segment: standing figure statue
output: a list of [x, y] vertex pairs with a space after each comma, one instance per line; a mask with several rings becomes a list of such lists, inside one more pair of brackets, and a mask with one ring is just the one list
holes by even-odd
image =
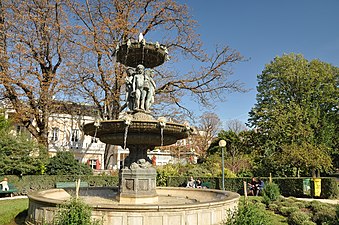
[[135, 69], [131, 67], [129, 67], [126, 71], [127, 75], [126, 80], [126, 102], [129, 109], [132, 110], [134, 109], [135, 102], [135, 98], [134, 77]]
[[[148, 111], [149, 111], [151, 104], [154, 103], [154, 97], [155, 93], [156, 85], [153, 79], [154, 73], [155, 72], [151, 69], [145, 72], [145, 79], [144, 90], [143, 90], [145, 93], [145, 110]], [[146, 84], [147, 82], [147, 86]]]
[[154, 73], [152, 69], [146, 71], [143, 65], [139, 64], [136, 69], [131, 67], [126, 70], [127, 75], [126, 80], [126, 101], [127, 105], [130, 110], [142, 110], [149, 111], [151, 105], [154, 101], [154, 98], [156, 85], [153, 79]]
[[139, 64], [136, 69], [135, 73], [134, 74], [134, 89], [135, 95], [134, 110], [136, 109], [140, 109], [144, 110], [144, 106], [145, 105], [141, 104], [143, 87], [144, 87], [144, 77], [145, 69], [143, 65]]

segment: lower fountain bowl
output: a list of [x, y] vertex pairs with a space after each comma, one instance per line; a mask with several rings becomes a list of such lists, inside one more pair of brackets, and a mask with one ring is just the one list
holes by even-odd
[[[232, 192], [209, 189], [173, 188], [157, 188], [158, 202], [153, 204], [121, 204], [116, 200], [117, 192], [117, 188], [110, 188], [105, 187], [101, 188], [85, 188], [80, 190], [80, 195], [83, 200], [93, 208], [92, 217], [94, 219], [102, 220], [104, 225], [123, 225], [127, 224], [132, 225], [167, 225], [171, 224], [180, 225], [213, 225], [225, 222], [230, 212], [234, 212], [237, 208], [240, 196], [239, 194]], [[27, 223], [42, 224], [53, 220], [58, 205], [70, 198], [75, 189], [50, 189], [29, 194], [29, 208], [28, 212]]]

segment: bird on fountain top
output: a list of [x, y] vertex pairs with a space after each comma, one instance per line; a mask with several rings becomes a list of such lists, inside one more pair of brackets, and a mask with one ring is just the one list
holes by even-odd
[[138, 42], [142, 42], [142, 41], [144, 38], [142, 33], [140, 33], [138, 38]]

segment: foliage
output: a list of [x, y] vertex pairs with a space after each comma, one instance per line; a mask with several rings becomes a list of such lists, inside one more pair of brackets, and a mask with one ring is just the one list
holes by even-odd
[[321, 191], [320, 198], [325, 198], [325, 199], [329, 198], [330, 199], [334, 199], [339, 197], [339, 188], [338, 183], [337, 183], [335, 178], [321, 178]]
[[78, 162], [74, 157], [73, 153], [66, 151], [59, 151], [61, 152], [57, 152], [56, 156], [50, 158], [49, 162], [46, 166], [46, 173], [50, 175], [91, 175], [93, 172], [91, 168], [84, 164]]
[[278, 210], [278, 205], [274, 203], [272, 203], [268, 205], [268, 209], [274, 212], [277, 212]]
[[296, 212], [292, 212], [290, 216], [288, 218], [288, 224], [291, 225], [303, 225], [305, 221], [309, 221], [310, 220], [310, 216], [306, 213], [301, 211], [294, 211]]
[[177, 176], [179, 171], [180, 164], [167, 164], [163, 166], [158, 166], [156, 170], [157, 170], [157, 174], [156, 181], [158, 186], [167, 186], [167, 182], [169, 177], [172, 176]]
[[282, 178], [274, 178], [273, 181], [275, 183], [279, 186], [280, 191], [283, 196], [284, 196], [305, 197], [303, 189], [303, 179], [306, 179], [304, 178], [286, 178], [280, 177]]
[[25, 209], [26, 211], [28, 207], [28, 199], [11, 199], [9, 200], [1, 200], [0, 215], [0, 224], [10, 224], [11, 220], [12, 222], [16, 216], [20, 215], [20, 213], [24, 213]]
[[336, 214], [335, 207], [328, 205], [322, 205], [322, 207], [318, 207], [317, 210], [314, 210], [312, 218], [312, 221], [318, 224], [331, 224], [332, 221], [335, 221], [339, 222], [338, 220], [336, 220]]
[[69, 201], [59, 206], [58, 211], [52, 225], [78, 224], [76, 225], [98, 225], [102, 223], [100, 221], [92, 220], [91, 217], [91, 213], [92, 209], [80, 199], [72, 198]]
[[277, 155], [276, 161], [280, 160], [284, 164], [289, 164], [293, 166], [299, 170], [301, 168], [309, 172], [312, 169], [318, 169], [322, 170], [329, 171], [331, 167], [331, 157], [327, 152], [325, 147], [321, 145], [315, 145], [304, 142], [299, 144], [293, 143], [288, 145], [284, 144], [281, 147], [281, 154]]
[[82, 182], [86, 182], [92, 187], [117, 187], [119, 179], [118, 176], [107, 176], [85, 175], [29, 175], [21, 177], [10, 175], [6, 176], [11, 184], [12, 182], [17, 188], [20, 195], [24, 195], [31, 192], [36, 191], [48, 189], [55, 188], [55, 182], [74, 182], [80, 178]]
[[0, 159], [0, 175], [6, 174], [9, 175], [13, 174], [15, 175], [38, 174], [44, 174], [44, 164], [46, 161], [46, 156], [44, 153], [44, 148], [33, 141], [24, 133], [13, 135], [13, 128], [11, 125], [10, 121], [6, 120], [4, 116], [0, 116]]
[[289, 207], [283, 206], [278, 208], [280, 214], [287, 217], [291, 215], [293, 213], [299, 210], [299, 208], [297, 207]]
[[[269, 64], [265, 68], [262, 74], [258, 75], [257, 102], [250, 112], [250, 117], [249, 124], [254, 127], [261, 137], [260, 137], [262, 145], [257, 148], [258, 161], [261, 165], [271, 169], [273, 173], [290, 174], [294, 167], [307, 173], [310, 172], [309, 168], [324, 170], [328, 170], [332, 163], [328, 159], [335, 145], [338, 116], [338, 100], [337, 96], [339, 91], [338, 84], [338, 68], [326, 63], [315, 60], [309, 61], [300, 55], [291, 54], [277, 57]], [[315, 154], [304, 154], [302, 153], [309, 150]]]
[[269, 218], [263, 209], [250, 202], [243, 204], [240, 203], [238, 209], [234, 214], [230, 213], [226, 223], [223, 224], [228, 225], [266, 225], [271, 224]]
[[[200, 177], [201, 178], [207, 179], [215, 177], [219, 177], [222, 175], [221, 162], [220, 156], [216, 154], [209, 157], [207, 157], [203, 163], [195, 164], [169, 164], [162, 166], [157, 166], [157, 185], [164, 186], [169, 178], [170, 177], [176, 177], [180, 176], [187, 177], [192, 176], [196, 178]], [[237, 177], [234, 173], [227, 168], [225, 168], [224, 172], [226, 178]], [[174, 182], [178, 185], [182, 185], [182, 181], [178, 182]]]
[[326, 224], [333, 225], [337, 224], [338, 220], [338, 215], [339, 211], [335, 211], [339, 209], [338, 206], [331, 204], [323, 203], [319, 201], [315, 200], [311, 202], [307, 201], [301, 201], [294, 198], [280, 198], [279, 200], [274, 202], [275, 203], [268, 206], [275, 205], [269, 208], [273, 208], [275, 212], [280, 214], [288, 218], [288, 224], [304, 224], [302, 225], [308, 224], [312, 225], [319, 224]]
[[263, 199], [265, 204], [268, 204], [276, 200], [277, 200], [280, 195], [280, 191], [279, 186], [275, 183], [271, 182], [273, 183], [268, 182], [270, 183], [266, 183], [262, 191], [262, 193]]
[[220, 140], [226, 140], [226, 146], [224, 150], [225, 163], [225, 167], [226, 167], [234, 173], [237, 174], [245, 174], [249, 173], [252, 168], [252, 159], [250, 155], [249, 156], [250, 150], [244, 145], [248, 144], [244, 138], [243, 137], [247, 135], [248, 131], [243, 131], [239, 133], [230, 130], [226, 131], [222, 130], [222, 131], [218, 133], [218, 138], [213, 141], [207, 151], [209, 157], [212, 155], [218, 154], [220, 158], [222, 154], [222, 148], [218, 146]]
[[[186, 165], [178, 164], [169, 164], [162, 166], [157, 166], [157, 185], [164, 186], [184, 186], [189, 176], [193, 176], [195, 178], [201, 178], [205, 182], [209, 181], [214, 180], [214, 177], [221, 177], [221, 172], [220, 157], [214, 156], [209, 158], [201, 164], [184, 164]], [[235, 174], [230, 171], [225, 167], [225, 177], [235, 177]]]
[[[196, 21], [192, 20], [189, 9], [186, 5], [173, 0], [131, 1], [47, 1], [41, 2], [14, 0], [1, 3], [3, 15], [1, 30], [4, 37], [0, 40], [4, 61], [0, 75], [4, 97], [10, 102], [16, 113], [16, 119], [27, 127], [30, 133], [44, 146], [48, 147], [48, 116], [55, 110], [54, 99], [62, 100], [68, 96], [73, 101], [84, 101], [93, 105], [102, 119], [117, 119], [121, 111], [125, 108], [124, 97], [125, 66], [117, 62], [117, 45], [130, 40], [135, 40], [140, 33], [149, 41], [158, 41], [171, 52], [171, 58], [182, 61], [186, 60], [190, 62], [194, 61], [197, 68], [186, 72], [178, 71], [179, 66], [171, 66], [164, 68], [157, 68], [155, 79], [157, 83], [157, 93], [159, 97], [155, 101], [166, 115], [176, 115], [175, 111], [188, 112], [181, 100], [185, 94], [193, 98], [203, 106], [215, 105], [215, 98], [223, 100], [227, 92], [245, 92], [241, 83], [229, 79], [234, 63], [242, 61], [243, 57], [236, 51], [227, 46], [222, 46], [215, 49], [215, 54], [210, 55], [205, 52], [198, 34], [196, 32]], [[108, 164], [109, 153], [106, 147], [105, 158], [105, 168]], [[150, 40], [155, 36], [159, 40]]]

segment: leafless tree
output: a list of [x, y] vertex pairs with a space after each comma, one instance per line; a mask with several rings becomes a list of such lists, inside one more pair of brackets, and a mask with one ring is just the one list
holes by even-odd
[[234, 120], [230, 120], [226, 122], [227, 130], [230, 130], [236, 133], [237, 134], [238, 134], [242, 131], [247, 130], [247, 128], [245, 124], [239, 120], [235, 119]]
[[197, 127], [197, 131], [196, 135], [192, 136], [192, 140], [197, 151], [197, 153], [203, 156], [206, 154], [207, 149], [213, 140], [215, 138], [216, 138], [221, 128], [221, 123], [220, 119], [217, 114], [209, 112], [205, 112], [200, 118], [199, 124]]

